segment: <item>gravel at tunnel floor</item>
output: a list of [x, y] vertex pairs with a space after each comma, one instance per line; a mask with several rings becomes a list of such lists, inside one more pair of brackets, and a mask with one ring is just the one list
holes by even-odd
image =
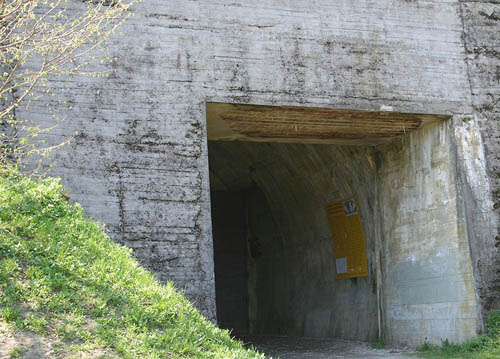
[[273, 358], [288, 359], [305, 359], [309, 358], [320, 359], [340, 358], [359, 359], [375, 359], [386, 358], [399, 359], [416, 358], [415, 351], [408, 349], [397, 349], [393, 348], [381, 349], [373, 349], [369, 343], [332, 339], [285, 337], [246, 336], [239, 338], [245, 343], [249, 345], [253, 344], [258, 350]]

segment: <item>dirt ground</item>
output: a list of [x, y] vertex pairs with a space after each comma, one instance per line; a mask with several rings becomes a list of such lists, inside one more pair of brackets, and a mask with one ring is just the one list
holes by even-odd
[[36, 359], [51, 358], [53, 354], [52, 343], [44, 338], [31, 333], [19, 332], [13, 332], [9, 330], [6, 324], [0, 321], [0, 359], [14, 358], [19, 357], [19, 358]]
[[369, 343], [330, 339], [303, 338], [289, 337], [256, 337], [244, 337], [240, 339], [247, 343], [252, 344], [260, 351], [274, 358], [287, 359], [305, 359], [309, 358], [320, 359], [342, 358], [355, 359], [379, 359], [383, 358], [400, 359], [415, 358], [414, 351], [410, 350], [394, 349], [373, 349]]
[[[253, 345], [260, 351], [273, 358], [288, 359], [328, 359], [335, 358], [358, 359], [379, 359], [383, 358], [396, 359], [402, 359], [415, 358], [414, 351], [397, 349], [372, 349], [369, 343], [330, 339], [286, 337], [251, 336], [239, 338], [249, 345]], [[61, 358], [67, 357], [63, 352], [55, 353], [52, 341], [31, 333], [15, 332], [10, 331], [0, 321], [0, 359], [5, 359], [13, 357], [30, 359]], [[98, 358], [102, 353], [87, 353], [82, 356], [75, 355], [75, 357], [88, 358]], [[17, 347], [18, 352], [14, 354]]]
[[0, 359], [56, 359], [69, 358], [90, 359], [99, 358], [108, 353], [107, 358], [118, 358], [111, 352], [105, 352], [99, 349], [82, 350], [72, 349], [70, 343], [62, 344], [58, 339], [50, 337], [49, 338], [32, 333], [16, 330], [0, 321]]

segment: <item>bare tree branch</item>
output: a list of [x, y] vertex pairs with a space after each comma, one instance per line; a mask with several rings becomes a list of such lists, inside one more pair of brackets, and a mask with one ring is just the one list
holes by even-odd
[[[36, 154], [44, 156], [70, 140], [64, 138], [59, 145], [44, 146], [38, 135], [50, 131], [52, 127], [44, 128], [23, 123], [16, 117], [16, 109], [22, 106], [28, 106], [36, 91], [37, 95], [46, 91], [39, 88], [49, 78], [63, 74], [97, 75], [108, 72], [105, 68], [102, 72], [85, 71], [85, 67], [96, 62], [110, 61], [106, 54], [98, 51], [108, 39], [131, 13], [130, 6], [140, 0], [0, 0], [0, 166], [9, 163], [20, 164], [29, 156]], [[10, 127], [10, 132], [4, 129]]]

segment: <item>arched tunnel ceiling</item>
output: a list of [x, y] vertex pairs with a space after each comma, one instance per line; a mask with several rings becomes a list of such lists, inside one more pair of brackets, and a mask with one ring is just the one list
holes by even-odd
[[348, 144], [375, 145], [389, 141], [393, 138], [413, 131], [433, 122], [449, 119], [449, 115], [436, 115], [394, 112], [305, 107], [277, 106], [268, 106], [241, 104], [231, 104], [208, 102], [207, 110], [208, 140], [235, 140], [259, 142], [303, 143], [330, 144]]
[[241, 141], [208, 141], [211, 190], [220, 191], [237, 191], [244, 190], [257, 186], [270, 195], [279, 191], [291, 192], [302, 191], [311, 195], [317, 191], [321, 198], [324, 189], [328, 188], [328, 193], [337, 195], [336, 199], [353, 194], [353, 188], [360, 188], [367, 189], [366, 181], [374, 175], [374, 165], [373, 148], [362, 146], [333, 146], [298, 144], [256, 143]]

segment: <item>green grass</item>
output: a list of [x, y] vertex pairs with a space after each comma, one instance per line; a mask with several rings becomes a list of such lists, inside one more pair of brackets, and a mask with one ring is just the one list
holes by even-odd
[[17, 348], [13, 348], [9, 353], [9, 357], [10, 359], [14, 359], [21, 358], [23, 353], [24, 353], [24, 350], [20, 348], [16, 347]]
[[63, 196], [63, 189], [57, 179], [33, 180], [17, 174], [0, 172], [0, 320], [14, 331], [31, 332], [57, 343], [55, 356], [92, 356], [96, 353], [103, 357], [139, 358], [265, 358], [261, 354], [244, 348], [243, 343], [231, 339], [228, 331], [219, 329], [203, 317], [184, 296], [170, 283], [162, 285], [132, 258], [130, 249], [115, 243], [105, 234], [102, 227], [86, 217], [81, 205], [68, 203]]
[[377, 339], [371, 342], [371, 347], [374, 349], [384, 349], [386, 346], [386, 344], [384, 340], [382, 339]]
[[419, 356], [426, 358], [443, 358], [466, 359], [496, 359], [500, 358], [500, 311], [491, 311], [488, 315], [486, 320], [489, 331], [488, 334], [483, 334], [478, 337], [470, 339], [461, 344], [454, 344], [447, 341], [443, 342], [440, 346], [425, 343], [416, 349], [419, 351]]

